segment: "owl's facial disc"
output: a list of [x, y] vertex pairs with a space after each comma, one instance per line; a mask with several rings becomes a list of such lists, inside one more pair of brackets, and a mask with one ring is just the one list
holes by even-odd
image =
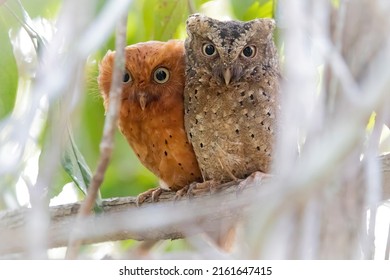
[[[236, 62], [237, 58], [234, 58], [233, 65], [224, 66], [222, 69], [222, 74], [225, 84], [228, 85], [232, 82], [237, 81], [241, 78], [242, 74], [242, 67], [239, 66]], [[248, 46], [244, 47], [240, 54], [242, 60], [242, 58], [247, 60], [252, 59], [256, 56], [256, 52], [257, 50], [255, 46], [251, 45], [246, 45]]]

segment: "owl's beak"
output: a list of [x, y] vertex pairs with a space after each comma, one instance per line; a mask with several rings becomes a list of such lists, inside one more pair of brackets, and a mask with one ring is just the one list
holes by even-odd
[[147, 101], [147, 97], [145, 92], [141, 92], [140, 94], [139, 92], [139, 101], [141, 109], [144, 110], [146, 106]]
[[225, 82], [226, 85], [229, 85], [232, 75], [231, 69], [229, 68], [228, 68], [224, 70], [223, 75]]

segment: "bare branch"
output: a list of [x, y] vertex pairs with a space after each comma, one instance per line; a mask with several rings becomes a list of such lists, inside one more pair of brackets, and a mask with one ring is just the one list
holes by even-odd
[[[161, 195], [158, 203], [152, 203], [149, 197], [140, 209], [136, 207], [135, 197], [127, 197], [107, 199], [102, 201], [103, 213], [86, 217], [81, 220], [75, 220], [81, 207], [81, 203], [75, 203], [52, 207], [49, 211], [51, 220], [47, 235], [48, 236], [47, 247], [51, 248], [67, 246], [69, 237], [76, 223], [79, 228], [78, 236], [86, 244], [127, 239], [144, 240], [158, 240], [182, 238], [185, 234], [193, 234], [213, 227], [213, 223], [223, 215], [232, 215], [227, 211], [215, 211], [216, 204], [214, 199], [219, 197], [214, 195], [210, 201], [206, 199], [209, 193], [197, 193], [193, 195], [191, 201], [197, 201], [201, 203], [191, 203], [186, 199], [182, 199], [173, 203], [175, 196], [175, 192], [164, 191]], [[28, 244], [24, 242], [25, 228], [31, 209], [27, 208], [22, 208], [17, 210], [0, 213], [0, 255], [26, 251]], [[236, 187], [239, 182], [230, 182], [219, 186], [224, 201], [236, 200]], [[174, 211], [178, 211], [182, 214], [175, 218], [165, 214]], [[191, 233], [187, 231], [191, 224]], [[155, 213], [160, 212], [160, 217]], [[193, 230], [197, 223], [198, 227]], [[215, 217], [211, 215], [214, 211]], [[204, 199], [198, 200], [201, 196]]]
[[[261, 185], [254, 188], [250, 186], [245, 189], [242, 201], [237, 200], [236, 189], [238, 182], [225, 183], [219, 187], [221, 197], [212, 195], [208, 200], [210, 193], [198, 193], [193, 196], [189, 203], [188, 199], [183, 199], [174, 203], [175, 192], [164, 191], [161, 195], [158, 202], [152, 204], [149, 197], [144, 203], [144, 207], [136, 208], [135, 197], [127, 197], [107, 199], [102, 201], [103, 214], [93, 215], [83, 219], [80, 228], [79, 236], [85, 244], [129, 239], [142, 240], [153, 240], [176, 239], [206, 231], [212, 229], [216, 220], [225, 219], [232, 221], [236, 218], [236, 210], [232, 211], [232, 207], [236, 209], [244, 209], [249, 197], [253, 197], [253, 191], [257, 193], [267, 191], [267, 184], [265, 180]], [[24, 243], [25, 227], [31, 209], [23, 208], [18, 210], [8, 211], [0, 213], [0, 255], [25, 252], [28, 244]], [[67, 246], [67, 242], [75, 223], [77, 214], [80, 208], [81, 203], [74, 203], [49, 208], [51, 220], [48, 232], [48, 238], [47, 247], [51, 248]], [[383, 177], [383, 199], [390, 199], [390, 154], [381, 157]], [[227, 205], [221, 207], [221, 200]], [[263, 201], [269, 200], [267, 194]], [[181, 212], [176, 216], [171, 213]], [[215, 199], [219, 199], [219, 203], [215, 203]]]
[[388, 239], [387, 237], [387, 243], [385, 251], [385, 260], [389, 260], [390, 258], [390, 225], [389, 223], [388, 237], [387, 235]]

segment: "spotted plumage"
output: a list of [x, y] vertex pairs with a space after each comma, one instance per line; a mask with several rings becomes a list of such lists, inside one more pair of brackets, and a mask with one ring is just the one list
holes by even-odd
[[279, 67], [277, 53], [273, 40], [273, 32], [275, 24], [272, 19], [256, 19], [248, 22], [234, 21], [220, 21], [201, 15], [197, 14], [189, 17], [187, 21], [187, 29], [188, 37], [185, 42], [186, 58], [186, 84], [184, 93], [185, 125], [188, 137], [193, 146], [204, 180], [211, 180], [222, 182], [245, 177], [256, 171], [269, 172], [272, 158], [276, 129], [276, 120], [279, 108], [278, 100], [279, 84]]

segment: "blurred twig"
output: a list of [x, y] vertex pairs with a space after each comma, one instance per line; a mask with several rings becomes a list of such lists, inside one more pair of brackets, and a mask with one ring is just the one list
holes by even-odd
[[[47, 43], [45, 39], [31, 26], [33, 24], [31, 19], [29, 15], [25, 9], [20, 1], [16, 1], [24, 19], [20, 19], [16, 12], [4, 1], [5, 6], [8, 10], [16, 19], [21, 25], [28, 34], [30, 38], [37, 53], [38, 55], [40, 50], [39, 48], [41, 47], [45, 47]], [[33, 41], [35, 39], [37, 42]], [[0, 5], [2, 4], [0, 1]]]
[[196, 13], [195, 4], [194, 6], [193, 0], [187, 0], [187, 3], [189, 14], [193, 14]]
[[377, 214], [377, 207], [376, 202], [381, 199], [382, 195], [380, 190], [381, 186], [381, 178], [378, 174], [380, 169], [380, 164], [377, 159], [376, 155], [379, 151], [379, 146], [380, 140], [383, 124], [383, 114], [377, 114], [376, 120], [364, 154], [365, 160], [364, 170], [366, 174], [366, 192], [364, 196], [366, 201], [364, 205], [367, 205], [370, 210], [370, 216], [368, 224], [368, 233], [366, 242], [366, 246], [363, 246], [363, 251], [367, 259], [373, 259], [375, 255], [375, 232], [377, 220], [376, 218]]
[[[232, 215], [225, 211], [215, 211], [215, 208], [221, 209], [219, 203], [215, 203], [215, 199], [220, 199], [218, 196], [207, 199], [210, 195], [209, 193], [196, 193], [192, 196], [191, 203], [185, 198], [175, 201], [175, 192], [164, 191], [159, 198], [159, 202], [153, 204], [149, 197], [141, 208], [136, 207], [136, 197], [128, 197], [105, 199], [102, 202], [103, 213], [83, 218], [83, 224], [77, 224], [79, 230], [77, 238], [82, 238], [84, 243], [88, 244], [100, 242], [130, 239], [141, 240], [157, 240], [182, 238], [186, 234], [194, 234], [207, 228], [213, 228], [215, 220], [220, 220], [223, 215]], [[27, 244], [24, 243], [22, 238], [27, 218], [32, 209], [22, 208], [14, 211], [7, 211], [0, 213], [0, 255], [21, 252], [25, 252]], [[72, 231], [82, 204], [74, 203], [49, 208], [51, 220], [48, 232], [48, 248], [67, 246], [69, 236], [74, 233]], [[221, 185], [220, 194], [224, 202], [236, 201], [236, 188], [239, 182], [230, 182]], [[250, 185], [247, 190], [251, 190]], [[226, 204], [225, 208], [230, 206]]]
[[[199, 205], [195, 203], [188, 203], [187, 199], [178, 201], [176, 205], [171, 205], [175, 198], [175, 193], [166, 191], [161, 194], [158, 202], [152, 203], [149, 197], [144, 203], [143, 207], [136, 209], [136, 197], [128, 197], [105, 199], [102, 202], [103, 213], [98, 215], [92, 215], [85, 219], [79, 237], [82, 237], [85, 244], [128, 239], [143, 240], [156, 240], [181, 238], [185, 235], [202, 232], [208, 227], [212, 228], [214, 220], [229, 217], [232, 213], [228, 211], [214, 211], [221, 205], [212, 200], [207, 204], [209, 193], [200, 193], [193, 196], [194, 202], [199, 201]], [[24, 252], [27, 245], [23, 243], [22, 238], [28, 215], [31, 210], [26, 208], [0, 213], [0, 255], [20, 252]], [[51, 220], [48, 232], [48, 248], [67, 246], [67, 241], [75, 222], [76, 216], [81, 206], [78, 202], [49, 208]], [[265, 194], [262, 201], [270, 201], [266, 182], [254, 188], [250, 186], [244, 189], [245, 200], [236, 205], [232, 202], [237, 201], [236, 192], [237, 182], [224, 183], [219, 189], [221, 197], [215, 196], [225, 203], [227, 208], [233, 206], [239, 209], [249, 203], [247, 197], [254, 197], [253, 192]], [[383, 189], [384, 199], [390, 199], [390, 154], [381, 157], [382, 171], [384, 176]], [[180, 215], [173, 215], [173, 213], [180, 213]]]
[[387, 239], [387, 243], [385, 251], [385, 260], [389, 260], [390, 258], [390, 223], [389, 226]]
[[120, 102], [120, 95], [122, 87], [122, 77], [125, 61], [125, 56], [124, 49], [126, 45], [127, 14], [124, 14], [118, 22], [116, 34], [116, 52], [112, 83], [110, 91], [110, 102], [106, 117], [104, 128], [102, 141], [100, 145], [100, 149], [101, 153], [97, 169], [92, 179], [91, 185], [89, 186], [87, 195], [79, 211], [75, 229], [70, 237], [66, 257], [72, 259], [77, 257], [77, 253], [82, 241], [78, 236], [78, 232], [79, 226], [83, 219], [90, 214], [98, 194], [100, 186], [103, 181], [105, 172], [111, 157], [114, 144], [114, 134], [118, 117], [118, 114]]

